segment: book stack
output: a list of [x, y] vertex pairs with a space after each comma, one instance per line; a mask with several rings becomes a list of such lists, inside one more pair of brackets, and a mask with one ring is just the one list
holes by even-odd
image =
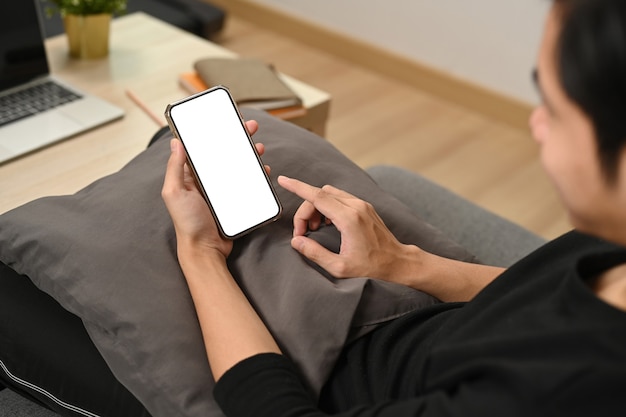
[[227, 87], [239, 107], [247, 106], [264, 110], [277, 117], [287, 120], [306, 115], [306, 110], [300, 98], [280, 77], [273, 67], [257, 59], [243, 58], [205, 58], [194, 63], [194, 70], [179, 75], [179, 84], [191, 94], [197, 93], [217, 85], [221, 85]]

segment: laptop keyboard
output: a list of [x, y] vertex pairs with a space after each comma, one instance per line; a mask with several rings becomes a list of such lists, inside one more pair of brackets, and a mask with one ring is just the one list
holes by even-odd
[[70, 102], [80, 98], [81, 96], [51, 81], [47, 81], [7, 95], [0, 96], [0, 126], [34, 115]]

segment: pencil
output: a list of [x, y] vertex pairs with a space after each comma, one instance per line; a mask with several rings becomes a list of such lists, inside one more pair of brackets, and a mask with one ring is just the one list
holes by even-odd
[[127, 89], [126, 92], [127, 96], [156, 123], [159, 127], [165, 126], [165, 122], [163, 118], [160, 117], [150, 110], [144, 102], [135, 94], [130, 90]]

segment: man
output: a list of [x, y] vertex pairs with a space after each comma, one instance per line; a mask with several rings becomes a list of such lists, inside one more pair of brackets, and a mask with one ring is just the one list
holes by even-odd
[[[305, 200], [294, 217], [293, 248], [338, 278], [366, 276], [403, 284], [432, 294], [444, 303], [404, 316], [347, 346], [318, 403], [311, 400], [298, 376], [227, 270], [226, 261], [233, 244], [220, 238], [210, 214], [187, 169], [182, 145], [174, 139], [162, 194], [177, 230], [179, 260], [195, 303], [211, 368], [218, 383], [214, 394], [227, 416], [309, 416], [333, 414], [349, 416], [619, 415], [626, 404], [620, 392], [626, 384], [626, 250], [617, 245], [626, 245], [626, 133], [622, 119], [626, 109], [626, 6], [622, 0], [556, 0], [548, 18], [538, 60], [536, 78], [543, 102], [531, 115], [531, 129], [541, 148], [541, 162], [559, 193], [576, 231], [538, 250], [505, 272], [493, 267], [462, 263], [434, 256], [414, 246], [401, 245], [386, 228], [369, 204], [331, 186], [316, 188], [292, 178], [279, 177], [280, 185]], [[341, 234], [341, 249], [336, 255], [306, 238], [306, 231], [317, 229], [322, 221], [332, 222]], [[258, 126], [250, 121], [247, 127], [253, 134]]]

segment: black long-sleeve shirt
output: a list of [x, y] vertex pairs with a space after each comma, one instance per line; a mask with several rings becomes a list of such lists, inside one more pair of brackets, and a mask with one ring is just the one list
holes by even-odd
[[274, 354], [259, 355], [239, 363], [223, 376], [216, 386], [215, 397], [228, 417], [255, 417], [320, 416], [324, 415], [393, 417], [416, 416], [616, 416], [626, 415], [626, 313], [603, 302], [590, 290], [588, 282], [600, 273], [615, 265], [626, 262], [626, 250], [585, 235], [573, 232], [543, 247], [506, 271], [470, 302], [442, 304], [411, 313], [376, 330], [346, 347], [322, 393], [319, 403], [311, 398], [288, 359]]

